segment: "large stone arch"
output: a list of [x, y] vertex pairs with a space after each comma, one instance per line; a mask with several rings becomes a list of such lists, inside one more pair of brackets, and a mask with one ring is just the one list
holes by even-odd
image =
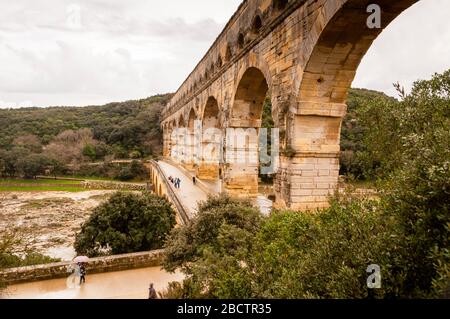
[[186, 155], [183, 162], [186, 169], [190, 170], [194, 169], [197, 162], [198, 162], [197, 157], [198, 153], [197, 149], [198, 149], [197, 137], [196, 135], [197, 131], [196, 127], [198, 119], [197, 112], [195, 108], [196, 107], [192, 107], [187, 114], [186, 130], [185, 139], [185, 149]]
[[[308, 38], [309, 46], [305, 46], [303, 52], [306, 64], [303, 70], [298, 96], [300, 103], [299, 108], [300, 112], [309, 108], [318, 108], [325, 103], [333, 103], [342, 104], [346, 103], [348, 91], [356, 74], [357, 68], [374, 41], [391, 22], [405, 10], [419, 0], [380, 0], [375, 3], [381, 7], [381, 28], [368, 28], [367, 23], [368, 15], [367, 8], [374, 1], [348, 0], [335, 1], [335, 5], [325, 5], [320, 15], [314, 24]], [[320, 105], [313, 105], [309, 103], [317, 103]]]
[[181, 113], [178, 117], [177, 124], [177, 128], [179, 128], [186, 127], [186, 123], [184, 119], [184, 115]]
[[284, 156], [281, 161], [281, 172], [278, 185], [279, 195], [277, 199], [284, 205], [297, 209], [306, 209], [328, 206], [329, 196], [333, 194], [338, 185], [341, 124], [347, 108], [346, 103], [348, 93], [360, 62], [378, 35], [403, 11], [414, 4], [418, 0], [384, 0], [375, 2], [381, 7], [382, 28], [369, 28], [367, 24], [369, 14], [366, 9], [373, 1], [349, 0], [338, 0], [334, 1], [326, 1], [310, 30], [306, 42], [302, 49], [302, 55], [304, 59], [304, 66], [298, 88], [296, 92], [297, 100], [295, 108], [291, 108], [291, 112], [288, 135], [288, 156]]
[[209, 96], [203, 108], [202, 115], [201, 150], [200, 148], [199, 164], [197, 168], [197, 175], [199, 179], [214, 180], [219, 178], [220, 164], [222, 145], [222, 139], [223, 133], [221, 129], [221, 113], [218, 101], [214, 96]]
[[262, 71], [255, 67], [248, 67], [237, 84], [235, 91], [230, 114], [231, 119], [229, 127], [260, 128], [261, 126], [262, 109], [269, 87], [268, 80]]
[[229, 127], [226, 138], [226, 152], [225, 157], [226, 161], [225, 180], [225, 189], [234, 196], [245, 197], [249, 196], [256, 197], [258, 193], [259, 163], [259, 132], [262, 122], [263, 107], [269, 88], [269, 80], [260, 68], [253, 67], [248, 67], [242, 75], [236, 86], [233, 102], [231, 106]]

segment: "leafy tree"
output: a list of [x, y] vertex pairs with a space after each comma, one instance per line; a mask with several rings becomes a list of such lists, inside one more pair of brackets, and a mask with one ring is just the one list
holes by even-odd
[[399, 106], [398, 101], [385, 95], [385, 94], [374, 91], [362, 89], [353, 89], [349, 91], [348, 106], [348, 112], [343, 122], [341, 136], [341, 174], [352, 176], [358, 179], [375, 179], [379, 176], [387, 176], [392, 169], [386, 164], [395, 163], [390, 159], [395, 157], [398, 152], [397, 146], [399, 137], [395, 135], [395, 127], [397, 124], [397, 116], [393, 111], [398, 109]]
[[0, 149], [0, 157], [2, 158], [4, 167], [3, 169], [3, 173], [11, 177], [15, 177], [17, 173], [21, 173], [20, 170], [20, 165], [19, 161], [23, 161], [23, 160], [29, 153], [25, 148], [19, 147], [15, 147], [7, 152], [6, 150], [2, 151]]
[[66, 166], [60, 161], [54, 158], [48, 158], [48, 166], [50, 174], [54, 176], [55, 177], [67, 174], [68, 170]]
[[6, 166], [5, 162], [0, 154], [0, 176], [4, 176], [6, 172]]
[[418, 297], [429, 296], [435, 286], [439, 286], [448, 293], [450, 289], [449, 265], [450, 206], [450, 137], [450, 70], [440, 74], [436, 74], [430, 81], [419, 81], [414, 84], [411, 94], [404, 96], [401, 102], [403, 111], [399, 115], [399, 128], [396, 132], [402, 142], [401, 147], [401, 155], [398, 159], [399, 167], [392, 175], [385, 186], [386, 195], [383, 199], [384, 210], [390, 215], [398, 217], [401, 228], [403, 253], [401, 256], [406, 283], [403, 293], [409, 296]]
[[[37, 265], [61, 261], [59, 259], [55, 259], [41, 254], [30, 248], [30, 243], [32, 242], [32, 238], [22, 230], [15, 227], [5, 227], [5, 230], [0, 233], [0, 270], [8, 268]], [[2, 289], [6, 288], [6, 284], [0, 280], [0, 297]]]
[[94, 161], [98, 158], [97, 157], [95, 146], [94, 146], [91, 144], [86, 144], [83, 149], [82, 154], [87, 157], [92, 161]]
[[131, 167], [125, 166], [127, 167], [123, 167], [115, 177], [115, 179], [117, 179], [121, 181], [128, 181], [132, 180], [134, 176], [130, 168]]
[[139, 161], [133, 160], [130, 166], [130, 170], [132, 175], [133, 175], [133, 178], [137, 178], [140, 177], [145, 179], [148, 175], [149, 177], [149, 172], [148, 170], [143, 163]]
[[38, 137], [32, 134], [27, 134], [29, 135], [20, 136], [15, 139], [14, 138], [13, 145], [20, 147], [22, 147], [28, 150], [33, 153], [38, 153], [42, 152], [42, 145]]
[[41, 175], [45, 173], [45, 169], [49, 162], [48, 158], [41, 154], [31, 154], [17, 160], [17, 167], [19, 172], [26, 178], [34, 178], [38, 175]]
[[[197, 217], [188, 225], [173, 230], [165, 245], [166, 255], [163, 263], [165, 270], [172, 271], [180, 267], [191, 278], [184, 283], [189, 285], [189, 298], [216, 297], [244, 297], [249, 296], [248, 280], [251, 276], [245, 269], [241, 269], [240, 261], [245, 260], [246, 253], [257, 231], [262, 219], [258, 209], [254, 208], [250, 202], [233, 199], [225, 195], [215, 197], [209, 197], [207, 201], [199, 205]], [[229, 286], [233, 286], [232, 291], [224, 291]]]
[[115, 194], [106, 202], [95, 208], [89, 220], [83, 224], [81, 231], [76, 235], [75, 248], [78, 254], [85, 254], [92, 257], [104, 254], [116, 254], [136, 252], [158, 249], [162, 247], [166, 236], [175, 225], [175, 213], [169, 202], [165, 199], [154, 195], [148, 194], [120, 193]]

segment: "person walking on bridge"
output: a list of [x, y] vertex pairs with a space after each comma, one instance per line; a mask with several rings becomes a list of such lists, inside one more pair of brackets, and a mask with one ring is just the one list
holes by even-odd
[[193, 185], [196, 185], [196, 177], [194, 176], [192, 177]]

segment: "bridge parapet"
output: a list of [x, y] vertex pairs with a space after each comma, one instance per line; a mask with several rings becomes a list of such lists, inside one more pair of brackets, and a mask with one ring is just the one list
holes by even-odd
[[156, 161], [152, 160], [150, 163], [150, 172], [151, 180], [153, 187], [153, 192], [158, 195], [164, 197], [172, 203], [174, 207], [178, 214], [178, 222], [184, 225], [189, 224], [190, 220], [189, 214], [187, 210], [178, 198], [171, 185], [167, 177], [164, 172]]

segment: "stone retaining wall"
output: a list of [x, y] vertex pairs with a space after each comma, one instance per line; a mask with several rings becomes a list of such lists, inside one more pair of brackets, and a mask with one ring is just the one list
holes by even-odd
[[[117, 271], [140, 268], [159, 266], [162, 262], [163, 250], [156, 250], [147, 252], [110, 256], [106, 257], [92, 258], [86, 265], [87, 275], [91, 274]], [[6, 269], [0, 272], [0, 282], [4, 282], [9, 285], [27, 282], [39, 281], [53, 279], [68, 277], [69, 275], [68, 269], [71, 264], [70, 262], [55, 263], [40, 265]]]
[[109, 181], [85, 181], [80, 184], [85, 188], [88, 189], [95, 189], [116, 190], [124, 190], [141, 191], [145, 191], [147, 188], [146, 184], [130, 183], [111, 182]]

